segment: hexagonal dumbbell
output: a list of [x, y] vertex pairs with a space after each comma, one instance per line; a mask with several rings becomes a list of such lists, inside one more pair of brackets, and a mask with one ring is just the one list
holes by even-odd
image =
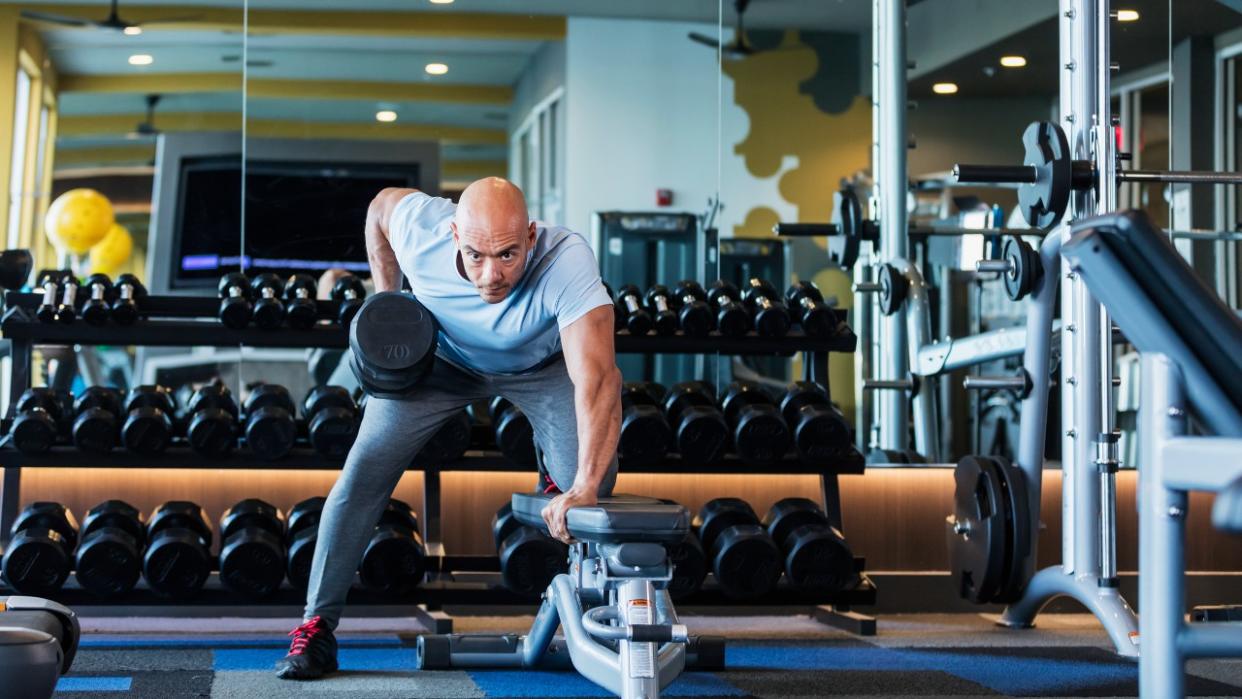
[[263, 273], [252, 279], [251, 284], [252, 297], [254, 297], [252, 317], [257, 327], [270, 330], [280, 327], [285, 316], [285, 310], [281, 298], [284, 292], [284, 282], [278, 275], [270, 273]]
[[168, 501], [157, 507], [148, 519], [147, 528], [148, 545], [143, 560], [143, 576], [150, 588], [159, 595], [175, 599], [188, 599], [197, 594], [206, 582], [213, 566], [210, 550], [213, 536], [205, 511], [195, 503], [187, 501]]
[[294, 417], [295, 408], [291, 396], [285, 387], [275, 384], [260, 384], [252, 389], [243, 406], [244, 434], [248, 448], [259, 457], [268, 460], [277, 460], [286, 456], [293, 447], [297, 432]]
[[832, 404], [826, 391], [821, 385], [812, 382], [798, 381], [790, 384], [780, 402], [781, 413], [792, 434], [793, 443], [801, 458], [807, 462], [820, 463], [840, 456], [848, 452], [852, 445], [850, 426], [840, 411]]
[[329, 458], [342, 459], [347, 455], [357, 436], [359, 426], [358, 411], [349, 391], [343, 387], [323, 385], [313, 388], [306, 397], [303, 403], [303, 416], [307, 424], [307, 431], [310, 443], [317, 452]]
[[222, 323], [229, 328], [238, 329], [244, 328], [249, 324], [253, 310], [250, 301], [250, 280], [242, 273], [231, 273], [221, 277], [218, 286], [218, 293], [221, 300], [218, 315]]
[[419, 464], [440, 465], [459, 460], [470, 447], [472, 432], [472, 423], [468, 413], [463, 409], [454, 414], [442, 424], [415, 457], [414, 462]]
[[489, 408], [496, 445], [505, 457], [519, 465], [533, 468], [537, 466], [535, 447], [533, 437], [533, 429], [529, 420], [518, 407], [502, 397], [496, 395], [489, 404]]
[[126, 449], [137, 454], [150, 455], [161, 453], [168, 447], [174, 435], [174, 425], [172, 420], [175, 410], [175, 404], [170, 390], [165, 387], [156, 385], [141, 385], [130, 390], [125, 406], [126, 418], [121, 429], [122, 442]]
[[783, 458], [790, 446], [790, 437], [788, 429], [772, 397], [754, 382], [738, 381], [730, 384], [721, 404], [721, 410], [731, 427], [734, 446], [740, 458], [750, 463], [758, 465], [773, 465]]
[[786, 293], [786, 299], [791, 313], [806, 335], [812, 337], [831, 337], [837, 334], [839, 324], [836, 315], [831, 307], [827, 305], [819, 289], [811, 281], [797, 281], [790, 286]]
[[767, 530], [763, 528], [750, 505], [739, 498], [717, 498], [706, 503], [695, 518], [694, 525], [716, 579], [727, 596], [737, 599], [754, 599], [768, 594], [776, 587], [782, 572], [780, 551]]
[[148, 295], [147, 291], [138, 278], [132, 274], [123, 274], [118, 277], [114, 286], [115, 296], [111, 309], [111, 317], [114, 322], [120, 325], [131, 325], [137, 321], [140, 315], [138, 303]]
[[35, 454], [47, 452], [57, 441], [63, 429], [63, 423], [69, 412], [66, 408], [67, 398], [46, 387], [34, 387], [23, 392], [15, 405], [16, 416], [10, 429], [12, 441], [18, 450], [26, 454]]
[[730, 337], [737, 337], [745, 335], [752, 329], [753, 325], [750, 314], [742, 304], [737, 289], [731, 284], [722, 280], [715, 280], [707, 291], [709, 301], [716, 311], [716, 324], [722, 335]]
[[622, 463], [649, 465], [657, 463], [667, 455], [672, 439], [672, 430], [659, 405], [665, 394], [664, 386], [650, 382], [631, 382], [623, 385], [621, 394], [622, 412], [621, 430], [618, 446], [618, 456]]
[[39, 321], [45, 323], [55, 322], [61, 281], [63, 274], [61, 270], [41, 270], [37, 278], [36, 287], [41, 290], [43, 296], [40, 305], [36, 311], [36, 316]]
[[228, 589], [252, 599], [259, 599], [269, 596], [279, 588], [285, 573], [285, 516], [278, 508], [258, 498], [247, 498], [235, 504], [222, 514], [219, 525], [221, 544], [219, 559], [220, 580]]
[[36, 502], [29, 505], [18, 514], [11, 529], [11, 538], [0, 563], [5, 579], [14, 590], [24, 595], [47, 596], [59, 590], [68, 576], [77, 539], [77, 523], [71, 512], [58, 502]]
[[537, 597], [546, 589], [556, 575], [565, 572], [568, 566], [568, 549], [565, 544], [550, 537], [537, 529], [521, 524], [513, 513], [511, 503], [506, 502], [497, 512], [492, 521], [493, 538], [499, 558], [503, 585], [513, 593], [528, 597]]
[[79, 449], [96, 453], [108, 453], [120, 443], [121, 418], [124, 414], [121, 393], [113, 388], [101, 386], [90, 386], [78, 395], [74, 403], [74, 413], [75, 417], [71, 432], [74, 445]]
[[286, 321], [291, 328], [304, 330], [313, 327], [317, 319], [318, 310], [315, 300], [317, 285], [315, 278], [305, 274], [295, 274], [290, 277], [285, 286], [286, 310], [285, 308]]
[[694, 381], [676, 384], [665, 396], [663, 403], [667, 420], [673, 432], [675, 449], [680, 455], [682, 461], [688, 464], [704, 464], [716, 462], [722, 457], [730, 439], [730, 429], [724, 417], [717, 408], [714, 392], [710, 386], [703, 382]]
[[673, 335], [679, 326], [677, 314], [671, 309], [671, 294], [665, 286], [656, 284], [648, 290], [645, 298], [649, 311], [652, 315], [655, 329], [658, 335]]
[[187, 404], [185, 413], [187, 418], [186, 437], [192, 449], [207, 456], [222, 457], [232, 452], [237, 443], [237, 426], [239, 410], [231, 392], [222, 381], [216, 380], [202, 386], [195, 391]]
[[67, 271], [62, 277], [61, 282], [62, 297], [56, 312], [56, 318], [59, 322], [67, 324], [73, 323], [77, 316], [77, 298], [80, 285], [76, 276]]
[[692, 280], [681, 280], [672, 292], [673, 308], [677, 311], [680, 328], [685, 335], [693, 337], [705, 337], [716, 327], [715, 318], [711, 308], [707, 302], [707, 294], [700, 284]]
[[145, 541], [145, 526], [137, 509], [122, 500], [107, 500], [92, 507], [83, 519], [75, 561], [75, 577], [83, 588], [100, 597], [115, 597], [126, 593], [133, 589], [141, 574], [143, 548]]
[[364, 587], [372, 592], [387, 595], [401, 595], [420, 584], [426, 573], [426, 555], [419, 529], [418, 519], [409, 505], [399, 500], [390, 499], [381, 516], [366, 547], [359, 567], [360, 581]]
[[653, 319], [642, 306], [642, 293], [635, 285], [624, 285], [619, 289], [616, 299], [616, 310], [624, 320], [624, 327], [632, 335], [646, 335], [653, 328]]
[[768, 281], [750, 277], [746, 286], [744, 299], [754, 315], [754, 323], [759, 335], [767, 337], [782, 337], [786, 335], [791, 323], [789, 311], [784, 305], [778, 292]]
[[112, 282], [107, 274], [98, 273], [88, 276], [85, 285], [90, 297], [83, 303], [82, 313], [83, 320], [92, 326], [101, 326], [106, 325], [110, 314], [110, 304], [115, 298]]
[[817, 503], [805, 498], [785, 498], [775, 503], [764, 518], [763, 525], [783, 552], [785, 574], [792, 586], [824, 592], [838, 592], [849, 588], [857, 583], [858, 577], [853, 554], [841, 532], [831, 525]]
[[366, 297], [366, 289], [361, 279], [353, 275], [345, 275], [336, 280], [331, 293], [331, 298], [339, 303], [338, 322], [343, 326], [348, 326], [361, 307]]
[[300, 501], [291, 508], [288, 514], [286, 536], [286, 570], [289, 582], [297, 589], [303, 590], [307, 588], [317, 540], [318, 525], [326, 499], [320, 495]]

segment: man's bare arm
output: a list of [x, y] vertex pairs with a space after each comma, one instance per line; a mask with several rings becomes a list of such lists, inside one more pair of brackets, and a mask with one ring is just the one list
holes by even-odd
[[365, 237], [367, 253], [376, 292], [400, 290], [402, 274], [389, 239], [389, 223], [393, 209], [402, 198], [420, 190], [404, 188], [385, 188], [379, 192], [369, 205], [365, 226]]

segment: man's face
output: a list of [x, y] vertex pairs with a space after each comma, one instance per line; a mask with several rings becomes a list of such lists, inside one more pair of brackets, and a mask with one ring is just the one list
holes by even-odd
[[536, 230], [535, 222], [530, 222], [526, 228], [517, 227], [512, 223], [493, 226], [484, 221], [465, 220], [460, 222], [454, 220], [452, 227], [454, 238], [466, 276], [475, 286], [481, 298], [490, 305], [503, 301], [524, 274], [529, 250], [534, 246]]

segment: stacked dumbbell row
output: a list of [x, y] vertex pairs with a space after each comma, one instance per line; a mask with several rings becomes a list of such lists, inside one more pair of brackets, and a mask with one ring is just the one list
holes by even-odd
[[87, 323], [96, 326], [104, 326], [110, 321], [119, 325], [132, 325], [139, 317], [136, 301], [146, 296], [147, 291], [138, 278], [131, 274], [121, 274], [114, 284], [106, 274], [93, 274], [81, 283], [71, 270], [42, 270], [36, 277], [36, 291], [42, 294], [42, 300], [36, 311], [36, 317], [43, 323], [72, 323], [80, 316]]
[[[283, 326], [304, 330], [312, 327], [320, 320], [316, 301], [317, 281], [307, 274], [295, 274], [286, 279], [271, 273], [260, 274], [251, 279], [240, 273], [232, 273], [221, 278], [218, 285], [218, 293], [221, 300], [218, 315], [222, 323], [231, 328], [240, 329], [252, 324], [263, 329], [276, 329]], [[337, 280], [331, 292], [331, 298], [340, 304], [336, 321], [347, 327], [361, 306], [366, 295], [364, 284], [357, 276], [345, 275]]]
[[810, 382], [793, 382], [778, 400], [754, 382], [733, 382], [718, 401], [712, 386], [703, 382], [685, 382], [666, 389], [659, 384], [648, 382], [625, 383], [622, 390], [622, 425], [618, 453], [623, 464], [655, 464], [671, 452], [679, 453], [684, 463], [713, 463], [730, 450], [744, 461], [759, 466], [772, 466], [786, 457], [792, 448], [807, 463], [818, 464], [848, 454], [853, 447], [849, 424], [821, 386]]
[[[224, 512], [219, 521], [220, 553], [212, 555], [213, 530], [203, 509], [190, 501], [170, 501], [158, 506], [145, 521], [137, 509], [119, 499], [102, 502], [85, 513], [80, 530], [72, 513], [59, 503], [39, 502], [27, 506], [14, 521], [11, 541], [0, 563], [6, 583], [18, 593], [43, 596], [56, 594], [72, 570], [82, 588], [102, 598], [114, 597], [131, 592], [140, 578], [159, 596], [182, 600], [194, 597], [203, 587], [213, 569], [218, 571], [223, 587], [245, 598], [260, 599], [272, 595], [287, 577], [292, 587], [307, 588], [324, 498], [318, 497], [297, 503], [287, 517], [276, 506], [256, 498], [242, 500]], [[420, 584], [426, 571], [425, 553], [416, 516], [407, 504], [391, 499], [377, 523], [358, 569], [362, 588], [382, 595], [400, 595]]]
[[707, 289], [693, 280], [681, 280], [671, 289], [658, 283], [644, 292], [634, 285], [622, 285], [614, 295], [616, 302], [616, 328], [632, 335], [646, 335], [652, 332], [666, 337], [680, 331], [686, 336], [705, 337], [715, 330], [727, 337], [742, 337], [753, 330], [763, 337], [784, 337], [794, 324], [800, 325], [807, 337], [835, 337], [840, 331], [840, 323], [832, 307], [815, 285], [808, 281], [794, 282], [783, 297], [769, 281], [751, 277], [742, 291], [728, 281], [716, 280]]
[[295, 420], [297, 410], [287, 388], [273, 384], [258, 384], [239, 408], [227, 386], [217, 381], [184, 393], [180, 410], [172, 392], [163, 386], [137, 386], [124, 395], [114, 388], [96, 386], [87, 388], [75, 398], [45, 387], [27, 389], [19, 398], [10, 432], [14, 446], [24, 453], [42, 453], [59, 443], [70, 443], [84, 451], [104, 454], [118, 448], [142, 455], [160, 454], [179, 439], [196, 451], [214, 457], [226, 456], [242, 441], [250, 452], [267, 461], [286, 457], [301, 433], [315, 450], [328, 458], [343, 459], [358, 432], [358, 410], [348, 389], [322, 385], [312, 390], [301, 404], [302, 421]]

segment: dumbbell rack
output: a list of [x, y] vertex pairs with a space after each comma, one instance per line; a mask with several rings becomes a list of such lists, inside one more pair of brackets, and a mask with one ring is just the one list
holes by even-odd
[[[141, 319], [131, 326], [43, 323], [34, 316], [43, 296], [30, 293], [6, 292], [0, 333], [11, 342], [10, 399], [8, 413], [0, 423], [5, 436], [15, 415], [15, 397], [30, 386], [33, 345], [251, 346], [256, 347], [347, 348], [348, 334], [335, 320], [340, 305], [334, 301], [317, 301], [319, 320], [331, 321], [303, 331], [284, 327], [274, 331], [255, 328], [229, 329], [216, 319], [220, 300], [208, 297], [146, 296], [136, 300]], [[19, 509], [22, 467], [337, 470], [343, 464], [300, 445], [281, 461], [266, 461], [244, 451], [213, 459], [183, 446], [173, 446], [160, 455], [146, 456], [128, 453], [93, 454], [58, 445], [42, 455], [21, 454], [6, 437], [0, 441], [0, 466], [4, 471], [0, 508], [0, 542], [4, 542]], [[498, 571], [497, 556], [446, 556], [441, 542], [440, 473], [472, 471], [530, 472], [529, 468], [515, 464], [479, 442], [458, 461], [442, 464], [411, 463], [409, 469], [423, 472], [424, 515], [422, 519], [431, 579], [415, 591], [416, 600], [432, 610], [446, 603], [529, 603], [493, 586], [449, 581], [453, 573]], [[756, 336], [726, 337], [714, 334], [701, 338], [680, 335], [633, 337], [623, 330], [616, 335], [617, 353], [790, 356], [802, 352], [804, 379], [828, 387], [828, 361], [830, 352], [854, 352], [858, 339], [844, 322], [846, 311], [836, 309], [841, 331], [833, 337], [811, 338], [796, 330], [781, 339]], [[789, 456], [773, 467], [759, 468], [728, 455], [713, 464], [683, 464], [675, 454], [653, 465], [625, 466], [626, 473], [654, 473], [819, 475], [827, 514], [834, 527], [842, 528], [838, 475], [863, 473], [865, 462], [855, 450], [833, 463], [807, 463]], [[848, 611], [851, 606], [875, 604], [876, 586], [864, 573], [855, 588], [831, 595], [800, 595], [784, 589], [765, 604], [810, 604], [822, 622], [861, 634], [874, 634], [875, 619]], [[718, 590], [704, 589], [686, 604], [723, 605], [729, 603]], [[136, 591], [121, 604], [158, 602], [155, 597]], [[205, 590], [200, 602], [215, 603], [211, 590]], [[272, 601], [279, 604], [290, 590], [284, 589]], [[443, 631], [443, 619], [436, 617], [436, 625]]]

